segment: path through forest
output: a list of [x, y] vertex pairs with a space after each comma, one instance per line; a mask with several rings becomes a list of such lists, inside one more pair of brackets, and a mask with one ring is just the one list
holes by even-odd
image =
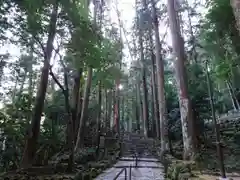
[[[155, 158], [139, 158], [138, 161], [137, 168], [135, 168], [135, 159], [130, 157], [122, 157], [113, 167], [108, 169], [101, 174], [95, 179], [98, 180], [114, 180], [114, 179], [121, 170], [125, 167], [127, 167], [127, 179], [130, 179], [130, 173], [131, 175], [131, 180], [163, 180], [164, 178], [164, 168], [162, 164]], [[124, 180], [125, 176], [124, 171], [118, 178], [117, 180]], [[131, 170], [131, 174], [130, 171], [130, 166], [132, 167]]]

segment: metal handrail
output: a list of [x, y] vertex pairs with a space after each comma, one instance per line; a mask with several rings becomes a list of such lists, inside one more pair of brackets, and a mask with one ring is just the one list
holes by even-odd
[[116, 176], [113, 180], [117, 180], [117, 179], [124, 171], [125, 175], [124, 173], [125, 177], [125, 180], [127, 180], [127, 168], [125, 166]]

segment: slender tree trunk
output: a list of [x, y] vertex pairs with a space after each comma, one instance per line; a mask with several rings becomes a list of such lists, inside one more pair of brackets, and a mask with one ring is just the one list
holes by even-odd
[[68, 161], [68, 166], [67, 170], [68, 172], [72, 172], [74, 164], [74, 131], [73, 120], [72, 116], [71, 109], [69, 101], [69, 95], [68, 80], [68, 76], [65, 66], [64, 69], [64, 81], [65, 91], [64, 89], [65, 105], [66, 111], [68, 115], [67, 133], [67, 140], [66, 142], [67, 148], [70, 154]]
[[132, 96], [131, 106], [132, 112], [131, 116], [132, 114], [131, 118], [128, 119], [128, 131], [131, 132], [132, 130], [132, 122], [135, 118], [136, 122], [136, 126], [137, 130], [140, 130], [140, 124], [138, 110], [139, 106], [138, 108], [137, 100], [136, 102], [134, 102], [134, 98]]
[[[138, 93], [138, 89], [137, 91], [138, 87], [136, 85], [136, 101], [134, 101], [136, 102], [132, 101], [132, 110], [135, 110], [135, 114], [137, 130], [140, 131], [140, 119], [141, 119], [139, 101], [138, 96], [139, 98]], [[134, 115], [132, 118], [133, 120]]]
[[157, 15], [154, 1], [152, 0], [153, 12], [153, 20], [155, 37], [156, 59], [157, 72], [158, 90], [159, 107], [160, 127], [161, 145], [161, 149], [163, 152], [169, 150], [168, 137], [168, 125], [167, 118], [166, 105], [166, 101], [164, 87], [165, 84], [164, 79], [164, 64], [163, 59], [161, 53], [162, 48], [161, 45], [159, 37], [159, 26], [158, 19]]
[[80, 82], [82, 74], [82, 69], [79, 69], [77, 73], [75, 75], [74, 79], [74, 83], [72, 97], [72, 115], [73, 123], [73, 127], [75, 127], [74, 130], [74, 135], [75, 133], [74, 137], [76, 137], [76, 127], [78, 127], [78, 125], [77, 121], [79, 121], [79, 119], [77, 119], [78, 115], [78, 108], [80, 101], [79, 102], [80, 88]]
[[108, 93], [108, 106], [107, 110], [108, 114], [107, 112], [107, 117], [106, 122], [107, 132], [110, 130], [111, 126], [111, 121], [112, 113], [113, 99], [113, 92], [111, 89]]
[[124, 108], [125, 104], [125, 100], [124, 96], [122, 96], [122, 100], [121, 103], [122, 101], [121, 106], [122, 107], [121, 110], [122, 114], [121, 115], [121, 122], [124, 122], [125, 118], [125, 106]]
[[238, 110], [239, 108], [240, 110], [240, 106], [235, 92], [233, 85], [229, 80], [228, 83], [233, 95], [233, 99], [234, 99]]
[[[33, 96], [33, 73], [32, 64], [30, 64], [29, 72], [28, 77], [29, 81], [28, 82], [28, 95], [29, 97], [28, 102], [28, 106], [30, 110], [33, 108], [31, 108]], [[29, 125], [31, 117], [31, 113], [29, 113], [27, 120], [28, 121], [27, 124]], [[33, 56], [31, 56], [32, 58], [30, 59], [33, 59]]]
[[105, 113], [104, 126], [104, 132], [107, 132], [107, 125], [108, 111], [108, 93], [106, 88], [105, 90], [105, 94], [104, 92], [105, 98]]
[[[143, 108], [141, 96], [140, 85], [139, 80], [137, 83], [137, 96], [138, 102], [136, 103], [138, 103], [140, 119], [139, 118], [139, 124], [140, 128], [139, 128], [141, 131], [141, 124], [140, 126], [141, 123], [140, 122], [143, 122], [144, 124], [143, 112]], [[145, 132], [145, 129], [142, 130]], [[143, 127], [144, 129], [144, 126]]]
[[143, 117], [144, 127], [144, 131], [146, 136], [149, 136], [149, 122], [148, 105], [148, 93], [146, 79], [146, 73], [144, 59], [143, 46], [143, 42], [141, 32], [139, 36], [140, 52], [140, 57], [142, 64], [142, 77], [143, 93]]
[[237, 110], [237, 108], [233, 97], [232, 92], [230, 88], [228, 82], [227, 84], [226, 82], [227, 86], [230, 96], [234, 110]]
[[99, 156], [99, 152], [100, 148], [99, 150], [100, 146], [99, 146], [100, 144], [100, 137], [101, 131], [100, 133], [101, 127], [101, 114], [102, 110], [101, 112], [102, 108], [101, 110], [102, 102], [102, 88], [101, 81], [99, 81], [98, 90], [98, 110], [97, 125], [97, 149], [96, 153], [97, 157]]
[[[150, 131], [149, 130], [149, 121], [148, 104], [148, 92], [146, 80], [146, 70], [144, 58], [144, 54], [143, 39], [143, 27], [141, 27], [141, 23], [139, 17], [138, 16], [137, 20], [138, 40], [140, 49], [139, 48], [140, 54], [141, 74], [143, 89], [143, 112], [143, 122], [144, 132], [145, 136], [149, 136]], [[138, 11], [138, 9], [136, 9], [136, 13], [141, 17], [143, 15], [141, 11]], [[144, 0], [142, 1], [144, 10], [146, 10], [146, 1]]]
[[222, 179], [226, 179], [226, 175], [224, 163], [224, 157], [221, 145], [219, 127], [219, 123], [218, 125], [215, 113], [215, 107], [213, 99], [213, 94], [212, 85], [209, 74], [208, 69], [208, 65], [206, 61], [206, 72], [208, 87], [208, 91], [210, 102], [212, 114], [212, 118], [214, 126], [216, 138], [216, 143], [218, 159], [219, 161], [220, 171]]
[[[82, 88], [84, 83], [82, 83], [81, 85], [80, 83], [79, 95], [78, 100], [77, 115], [75, 123], [74, 127], [75, 126], [74, 130], [75, 136], [75, 142], [76, 144], [77, 136], [78, 132], [80, 123], [81, 114], [83, 101], [83, 90]], [[81, 79], [80, 82], [81, 84]]]
[[88, 67], [88, 73], [87, 80], [85, 88], [84, 96], [83, 101], [81, 113], [81, 115], [79, 127], [77, 138], [76, 144], [75, 147], [75, 151], [76, 151], [83, 146], [84, 140], [84, 129], [86, 122], [85, 123], [86, 118], [86, 114], [88, 109], [89, 97], [91, 88], [92, 78], [92, 67]]
[[170, 137], [170, 132], [168, 129], [168, 137], [169, 147], [169, 151], [171, 155], [174, 155], [173, 147], [172, 142], [171, 135]]
[[0, 62], [0, 86], [1, 84], [3, 75], [5, 64], [6, 66], [6, 61], [3, 59], [1, 59]]
[[[27, 124], [26, 128], [27, 126], [26, 130], [30, 129], [29, 128], [30, 122], [31, 122], [31, 118], [32, 112], [31, 114], [32, 109], [33, 93], [34, 89], [32, 88], [34, 88], [33, 83], [33, 60], [34, 62], [33, 52], [31, 52], [30, 55], [31, 61], [29, 65], [28, 74], [28, 109], [30, 110], [27, 115]], [[32, 46], [33, 49], [33, 42], [31, 46]], [[53, 130], [52, 133], [54, 133], [54, 130], [52, 129]]]
[[[119, 90], [120, 82], [120, 78], [119, 76], [116, 80], [116, 91], [115, 102], [116, 100], [115, 105], [115, 120], [116, 130], [119, 135], [120, 133], [120, 88]], [[122, 39], [121, 23], [120, 19], [120, 15], [117, 4], [116, 5], [116, 9], [118, 18], [120, 33], [119, 31], [120, 35], [119, 42], [121, 43]], [[120, 43], [121, 49], [120, 56], [119, 60], [120, 60], [119, 67], [120, 71], [122, 67], [122, 48], [123, 50], [122, 43], [121, 45]]]
[[[79, 127], [77, 135], [77, 138], [75, 146], [75, 151], [76, 151], [84, 145], [84, 130], [86, 123], [86, 117], [88, 108], [90, 92], [91, 91], [92, 77], [93, 71], [92, 67], [89, 66], [87, 70], [87, 81], [85, 87], [83, 100], [81, 110], [81, 114], [80, 118]], [[90, 0], [84, 0], [83, 5], [84, 11], [85, 9], [86, 14], [89, 14], [89, 8]], [[96, 25], [97, 9], [97, 7], [94, 0], [94, 11], [93, 24]]]
[[33, 110], [33, 114], [32, 118], [31, 125], [32, 126], [27, 136], [27, 138], [23, 155], [21, 167], [24, 168], [32, 165], [36, 151], [38, 138], [39, 137], [40, 127], [40, 123], [43, 109], [47, 86], [48, 81], [50, 64], [50, 60], [52, 55], [53, 47], [53, 42], [55, 37], [56, 31], [57, 18], [58, 4], [59, 4], [58, 0], [55, 0], [54, 4], [50, 19], [47, 43], [44, 54], [44, 64], [42, 70], [41, 78], [39, 87], [37, 93], [36, 98], [36, 102]]
[[194, 132], [195, 127], [194, 126], [190, 101], [188, 94], [187, 83], [187, 79], [186, 70], [184, 64], [185, 59], [184, 44], [180, 31], [180, 25], [178, 21], [177, 20], [177, 13], [175, 9], [175, 4], [176, 4], [175, 0], [168, 0], [168, 13], [169, 17], [172, 40], [174, 55], [175, 70], [178, 90], [179, 96], [179, 102], [181, 114], [182, 130], [183, 137], [184, 151], [184, 159], [188, 159], [193, 158], [196, 150], [195, 147], [196, 147], [194, 143], [196, 138]]
[[152, 76], [151, 77], [151, 107], [152, 111], [151, 112], [152, 116], [151, 114], [152, 118], [152, 135], [153, 137], [157, 137], [157, 133], [156, 135], [157, 130], [155, 129], [157, 129], [156, 124], [155, 109], [154, 94], [154, 84]]
[[232, 101], [233, 107], [235, 110], [239, 109], [239, 104], [236, 103], [238, 103], [232, 88], [230, 82], [228, 81], [226, 82], [229, 92], [230, 96]]
[[197, 62], [197, 54], [198, 56], [196, 49], [196, 40], [193, 30], [192, 22], [191, 17], [190, 11], [191, 11], [190, 7], [187, 0], [185, 2], [185, 3], [187, 6], [188, 24], [189, 22], [189, 30], [191, 37], [193, 47], [192, 48], [192, 54], [193, 52], [192, 57], [192, 58], [196, 64]]
[[114, 110], [114, 127], [117, 129], [115, 129], [118, 134], [120, 133], [120, 129], [119, 125], [120, 127], [120, 121], [119, 123], [120, 118], [119, 111], [119, 88], [120, 82], [118, 78], [116, 81], [115, 93], [115, 97]]
[[115, 121], [114, 123], [115, 119], [115, 111], [116, 97], [116, 92], [115, 87], [112, 92], [113, 94], [112, 99], [113, 97], [112, 101], [113, 105], [112, 104], [111, 111], [112, 111], [111, 114], [111, 122], [110, 125], [111, 123], [111, 128], [113, 128], [115, 124], [114, 125]]

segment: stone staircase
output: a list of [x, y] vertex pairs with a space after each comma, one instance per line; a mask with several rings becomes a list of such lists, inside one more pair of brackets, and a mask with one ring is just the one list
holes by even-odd
[[[129, 133], [125, 132], [121, 137], [122, 141], [122, 144], [121, 148], [122, 152], [122, 156], [115, 165], [111, 168], [105, 171], [94, 180], [124, 180], [128, 179], [135, 180], [164, 180], [164, 167], [158, 159], [154, 158], [155, 154], [154, 140], [147, 138], [142, 134], [133, 133]], [[137, 159], [136, 157], [137, 154]]]
[[148, 157], [150, 158], [154, 156], [156, 152], [155, 153], [154, 140], [152, 139], [146, 138], [143, 134], [131, 133], [124, 133], [122, 143], [122, 156], [127, 157], [132, 157], [136, 155], [138, 155], [138, 157], [146, 158]]

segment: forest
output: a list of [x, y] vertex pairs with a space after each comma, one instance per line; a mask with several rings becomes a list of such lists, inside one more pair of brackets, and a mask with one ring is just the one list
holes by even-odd
[[[121, 137], [127, 132], [143, 134], [147, 138], [155, 140], [157, 155], [167, 167], [165, 179], [181, 179], [180, 174], [192, 176], [200, 174], [215, 176], [227, 177], [240, 172], [240, 134], [240, 84], [238, 80], [240, 74], [240, 0], [234, 0], [84, 0], [1, 0], [0, 5], [0, 179], [28, 179], [46, 176], [46, 179], [93, 179], [105, 169], [112, 166], [121, 155]], [[129, 10], [122, 8], [126, 2]], [[123, 17], [127, 17], [129, 28]], [[134, 16], [130, 19], [130, 11]]]

